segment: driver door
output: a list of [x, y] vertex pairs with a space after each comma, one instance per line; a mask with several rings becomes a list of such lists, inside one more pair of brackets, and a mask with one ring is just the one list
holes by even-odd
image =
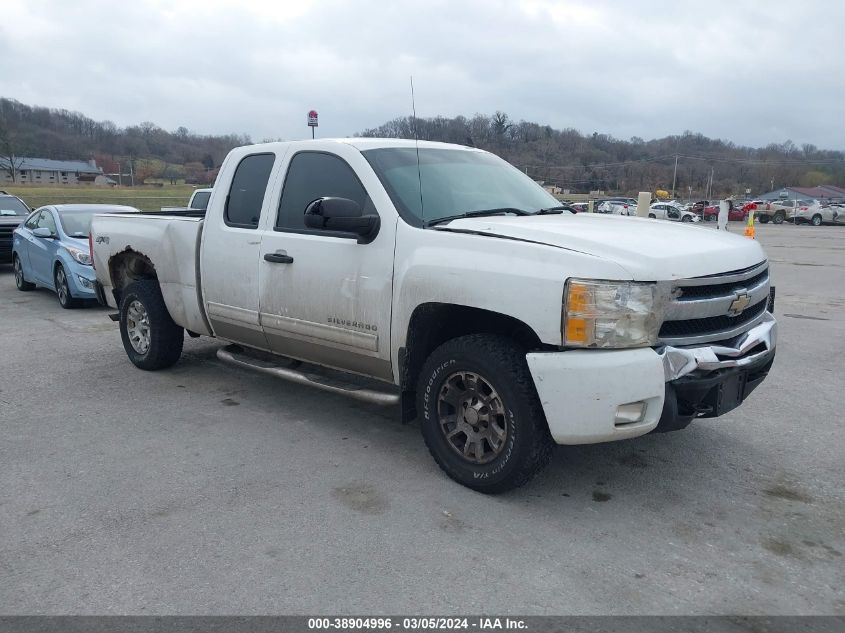
[[370, 243], [358, 243], [357, 235], [307, 228], [303, 222], [306, 205], [319, 197], [332, 196], [354, 200], [366, 214], [376, 214], [379, 206], [390, 203], [375, 174], [357, 150], [335, 144], [331, 151], [291, 151], [275, 221], [263, 233], [259, 263], [259, 300], [260, 320], [271, 350], [282, 355], [361, 374], [392, 380], [390, 357], [390, 327], [395, 226], [383, 221], [378, 234]]

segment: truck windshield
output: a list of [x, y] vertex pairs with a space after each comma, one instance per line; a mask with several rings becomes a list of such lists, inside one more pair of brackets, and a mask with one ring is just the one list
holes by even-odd
[[12, 196], [0, 196], [0, 216], [24, 216], [29, 214], [30, 209], [16, 197]]
[[423, 226], [437, 219], [488, 209], [515, 208], [531, 213], [561, 204], [555, 198], [527, 176], [500, 158], [484, 152], [470, 150], [419, 148], [419, 166], [416, 148], [380, 148], [361, 152], [376, 173], [403, 218], [414, 226]]

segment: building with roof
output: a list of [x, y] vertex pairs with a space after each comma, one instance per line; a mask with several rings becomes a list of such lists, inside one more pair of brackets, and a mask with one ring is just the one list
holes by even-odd
[[786, 187], [772, 191], [757, 197], [757, 199], [765, 200], [769, 201], [781, 199], [815, 199], [821, 202], [841, 202], [845, 201], [845, 188], [833, 185], [820, 185], [813, 187]]
[[[15, 157], [15, 180], [17, 184], [84, 184], [105, 185], [116, 184], [114, 180], [104, 175], [102, 169], [97, 166], [95, 161], [65, 161], [39, 158]], [[0, 183], [8, 184], [13, 182], [9, 158], [0, 157]]]

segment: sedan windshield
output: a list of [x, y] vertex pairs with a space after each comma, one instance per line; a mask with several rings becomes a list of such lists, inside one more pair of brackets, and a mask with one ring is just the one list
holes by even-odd
[[102, 212], [86, 211], [62, 211], [59, 215], [62, 228], [65, 234], [70, 237], [79, 238], [87, 238], [89, 233], [93, 215]]
[[430, 224], [437, 219], [492, 210], [498, 213], [506, 213], [508, 208], [524, 211], [532, 214], [544, 208], [556, 207], [561, 203], [527, 176], [503, 160], [491, 154], [479, 151], [423, 148], [419, 149], [419, 164], [416, 148], [382, 148], [362, 151], [364, 156], [375, 171], [403, 218], [415, 226]]
[[0, 196], [0, 216], [24, 216], [30, 214], [30, 209], [16, 197], [12, 196]]

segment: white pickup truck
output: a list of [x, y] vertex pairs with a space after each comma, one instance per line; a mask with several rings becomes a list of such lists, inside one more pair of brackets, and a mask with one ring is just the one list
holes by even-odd
[[400, 405], [403, 421], [418, 419], [430, 454], [451, 478], [478, 491], [494, 493], [523, 484], [548, 462], [553, 444], [598, 443], [683, 428], [694, 419], [719, 416], [738, 406], [765, 378], [775, 356], [776, 332], [766, 255], [758, 242], [723, 232], [628, 217], [571, 213], [529, 178], [499, 158], [478, 149], [428, 142], [356, 138], [262, 144], [234, 149], [224, 162], [204, 217], [96, 216], [92, 226], [91, 247], [100, 300], [117, 309], [125, 353], [141, 370], [168, 368], [180, 358], [184, 335], [217, 337], [228, 343], [217, 355], [231, 364], [373, 402]]

